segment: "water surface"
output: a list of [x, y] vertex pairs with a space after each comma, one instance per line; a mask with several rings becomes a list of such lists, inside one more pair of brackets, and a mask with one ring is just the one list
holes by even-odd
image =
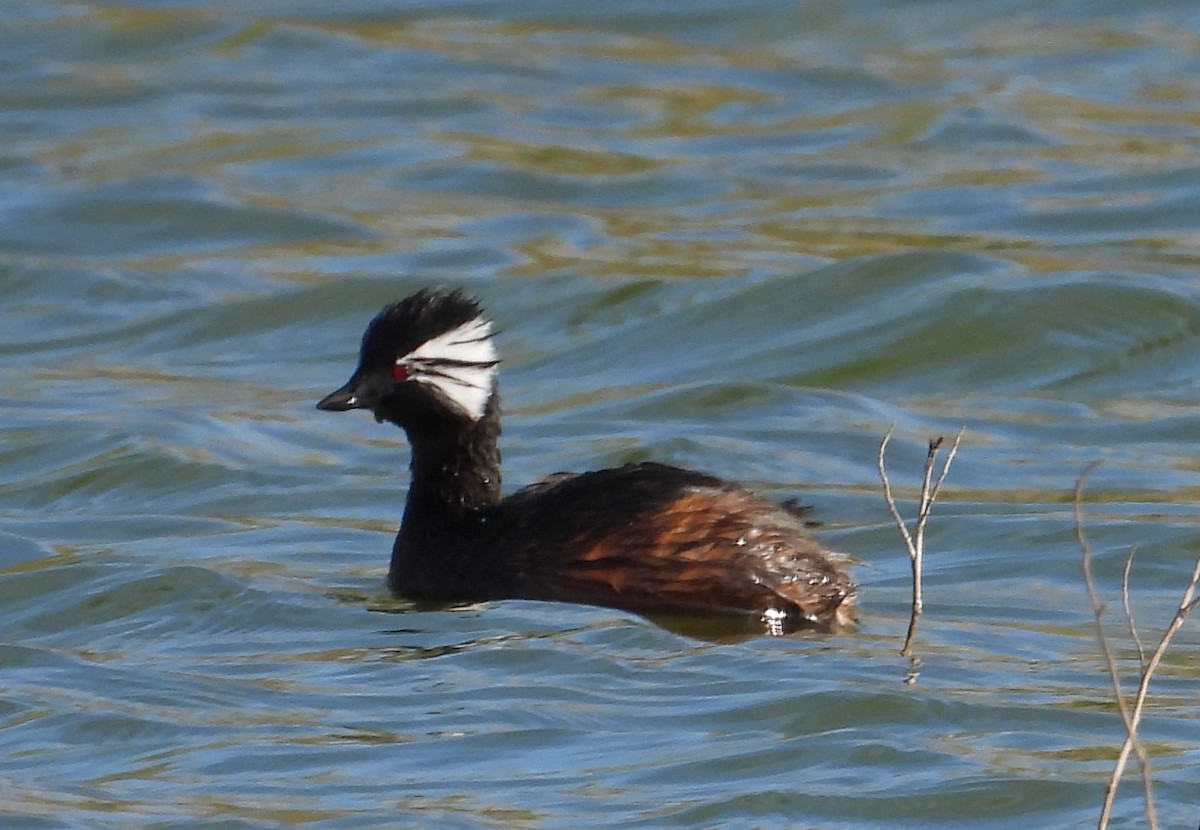
[[[1137, 545], [1131, 604], [1148, 641], [1168, 620], [1200, 548], [1197, 539], [1200, 265], [1200, 11], [1193, 3], [795, 3], [295, 2], [15, 2], [0, 10], [0, 402], [0, 823], [12, 828], [986, 827], [1092, 827], [1122, 734], [1081, 581], [1070, 496], [1080, 469], [1099, 458], [1085, 508], [1111, 635], [1130, 684], [1138, 660], [1118, 613], [1123, 558]], [[506, 483], [646, 458], [699, 467], [815, 506], [828, 544], [862, 559], [863, 625], [855, 635], [735, 639], [610, 610], [519, 601], [432, 609], [389, 597], [382, 579], [408, 476], [402, 434], [359, 413], [335, 417], [312, 408], [351, 371], [361, 327], [380, 306], [430, 282], [459, 285], [479, 295], [502, 329]], [[1162, 827], [1197, 826], [1200, 642], [1192, 620], [1159, 670], [1144, 726]], [[928, 437], [968, 430], [929, 530], [926, 616], [915, 666], [897, 654], [907, 620], [908, 562], [881, 500], [874, 454], [892, 422], [891, 472], [909, 513]], [[1144, 827], [1137, 777], [1124, 784], [1112, 827]]]

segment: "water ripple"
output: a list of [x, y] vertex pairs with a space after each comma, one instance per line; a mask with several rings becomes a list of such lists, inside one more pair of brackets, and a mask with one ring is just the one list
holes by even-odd
[[[16, 0], [0, 8], [0, 288], [7, 323], [0, 335], [0, 823], [10, 827], [570, 827], [717, 826], [930, 827], [1091, 826], [1120, 731], [1079, 578], [1070, 489], [1082, 465], [1100, 457], [1085, 507], [1101, 590], [1117, 599], [1127, 550], [1138, 545], [1131, 595], [1147, 637], [1169, 617], [1197, 549], [1197, 331], [1196, 12], [1192, 5], [998, 1], [970, 4], [623, 3], [379, 3], [49, 4]], [[407, 450], [398, 430], [312, 408], [352, 370], [361, 329], [381, 305], [436, 281], [476, 292], [497, 319], [503, 356], [505, 486], [517, 487], [549, 472], [652, 458], [700, 467], [813, 505], [825, 542], [862, 560], [864, 625], [851, 637], [746, 638], [698, 622], [547, 603], [419, 604], [389, 596], [382, 579], [407, 483]], [[928, 436], [968, 431], [931, 526], [919, 663], [895, 654], [908, 614], [908, 563], [879, 496], [874, 453], [892, 422], [891, 471], [904, 507], [911, 507]], [[1187, 628], [1156, 680], [1145, 725], [1163, 826], [1194, 826], [1196, 640]], [[1142, 816], [1136, 784], [1126, 783], [1117, 811], [1130, 827]], [[1117, 656], [1129, 678], [1137, 657], [1121, 638]]]

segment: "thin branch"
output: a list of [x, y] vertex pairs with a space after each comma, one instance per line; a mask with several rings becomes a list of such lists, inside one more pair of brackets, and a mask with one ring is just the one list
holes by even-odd
[[911, 611], [909, 627], [901, 654], [910, 657], [919, 619], [923, 611], [923, 591], [922, 587], [924, 532], [932, 507], [937, 498], [942, 484], [957, 453], [965, 428], [959, 429], [936, 481], [933, 478], [933, 471], [944, 439], [940, 437], [930, 441], [924, 468], [914, 531], [911, 535], [895, 502], [885, 463], [886, 450], [896, 425], [892, 423], [881, 442], [878, 455], [878, 470], [883, 484], [885, 499], [893, 519], [901, 534], [910, 558], [913, 579]]
[[[930, 506], [935, 501], [938, 496], [942, 483], [945, 479], [952, 463], [957, 454], [965, 429], [965, 425], [960, 427], [950, 448], [945, 462], [938, 478], [934, 485], [930, 494]], [[940, 445], [940, 437], [938, 440]]]
[[903, 538], [910, 557], [916, 557], [916, 549], [913, 541], [896, 505], [892, 493], [890, 481], [885, 468], [885, 455], [886, 449], [895, 428], [895, 422], [889, 428], [881, 442], [878, 454], [878, 470], [883, 483], [885, 499], [892, 516]]
[[1094, 461], [1084, 468], [1076, 482], [1074, 504], [1076, 537], [1081, 551], [1081, 563], [1087, 590], [1092, 608], [1096, 635], [1101, 652], [1106, 664], [1119, 711], [1128, 730], [1130, 723], [1129, 714], [1120, 684], [1120, 675], [1105, 632], [1102, 621], [1106, 606], [1100, 599], [1096, 590], [1092, 567], [1092, 550], [1085, 531], [1082, 504], [1083, 491], [1091, 474], [1100, 462]]
[[[1097, 640], [1108, 671], [1118, 709], [1126, 730], [1126, 735], [1106, 791], [1097, 830], [1107, 829], [1117, 788], [1131, 749], [1137, 756], [1142, 774], [1147, 826], [1153, 830], [1158, 828], [1153, 799], [1151, 768], [1148, 756], [1137, 734], [1138, 722], [1140, 718], [1140, 704], [1130, 711], [1121, 687], [1120, 674], [1103, 626], [1103, 617], [1106, 607], [1097, 594], [1094, 577], [1091, 566], [1092, 550], [1085, 531], [1082, 503], [1083, 490], [1091, 474], [1098, 465], [1098, 460], [1086, 466], [1077, 479], [1074, 496], [1074, 506], [1076, 537], [1081, 551], [1081, 562], [1087, 590], [1092, 607]], [[1128, 622], [1136, 640], [1136, 628], [1129, 604], [1128, 580], [1133, 556], [1132, 550], [1126, 562], [1123, 581], [1123, 601]], [[1143, 663], [1138, 697], [1143, 701], [1153, 667]], [[1139, 655], [1142, 659], [1141, 645], [1138, 640]], [[1184, 605], [1191, 598], [1186, 595]]]
[[[1099, 825], [1100, 830], [1106, 827], [1117, 788], [1130, 752], [1142, 748], [1136, 735], [1148, 693], [1150, 681], [1174, 635], [1182, 626], [1188, 615], [1200, 604], [1200, 600], [1192, 599], [1200, 579], [1200, 557], [1196, 562], [1187, 587], [1176, 612], [1141, 675], [1141, 679], [1127, 726], [1127, 736], [1123, 743], [1107, 787]], [[1148, 780], [1146, 779], [1146, 812], [1149, 825], [1153, 830], [1157, 828]], [[1145, 761], [1142, 770], [1146, 770]]]
[[1138, 546], [1132, 545], [1127, 556], [1122, 578], [1122, 601], [1123, 609], [1131, 636], [1138, 653], [1140, 671], [1144, 672], [1146, 668], [1146, 661], [1144, 649], [1131, 608], [1129, 587], [1132, 565]]

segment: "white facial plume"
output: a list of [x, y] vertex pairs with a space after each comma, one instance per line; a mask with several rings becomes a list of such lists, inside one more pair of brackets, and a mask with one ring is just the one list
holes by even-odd
[[492, 326], [490, 321], [477, 317], [449, 331], [430, 339], [408, 354], [396, 360], [396, 370], [412, 380], [434, 386], [453, 404], [475, 422], [482, 417], [488, 400], [493, 390], [498, 359], [492, 338]]

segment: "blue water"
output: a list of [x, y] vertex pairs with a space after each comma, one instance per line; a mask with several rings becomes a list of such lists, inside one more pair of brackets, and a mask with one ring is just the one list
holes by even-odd
[[[1200, 375], [1196, 361], [1200, 324], [1200, 6], [1190, 3], [973, 2], [719, 3], [62, 2], [0, 4], [0, 486], [0, 827], [21, 828], [1093, 827], [1123, 734], [1082, 581], [1071, 497], [1078, 473], [1098, 459], [1084, 505], [1107, 627], [1130, 691], [1138, 660], [1119, 608], [1124, 557], [1136, 545], [1130, 601], [1144, 640], [1156, 643], [1200, 551]], [[863, 623], [854, 635], [730, 638], [696, 624], [581, 606], [518, 602], [430, 608], [388, 595], [382, 578], [408, 480], [403, 434], [358, 412], [335, 417], [312, 406], [351, 372], [361, 329], [379, 307], [431, 282], [459, 285], [480, 296], [501, 330], [506, 488], [546, 475], [650, 458], [704, 469], [814, 506], [825, 543], [860, 559]], [[1200, 635], [1190, 619], [1156, 674], [1143, 727], [1161, 827], [1200, 823]], [[884, 506], [875, 465], [880, 438], [895, 423], [888, 466], [910, 516], [928, 438], [967, 431], [928, 530], [925, 613], [913, 662], [898, 655], [908, 618], [909, 562]], [[1140, 778], [1131, 766], [1111, 827], [1145, 827]]]

